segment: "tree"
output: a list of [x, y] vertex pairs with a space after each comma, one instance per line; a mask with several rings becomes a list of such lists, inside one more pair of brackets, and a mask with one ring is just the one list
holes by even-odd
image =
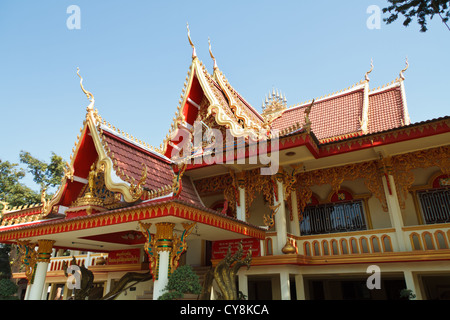
[[8, 161], [4, 161], [0, 160], [0, 201], [8, 203], [9, 207], [25, 205], [26, 204], [39, 203], [40, 199], [39, 193], [34, 191], [22, 183], [21, 184], [21, 179], [25, 178], [25, 171], [17, 166], [19, 165]]
[[29, 152], [21, 151], [20, 156], [20, 161], [28, 166], [28, 170], [33, 176], [33, 181], [40, 185], [42, 189], [46, 189], [50, 187], [55, 187], [59, 185], [64, 174], [64, 160], [53, 152], [49, 163], [44, 162], [32, 156]]
[[432, 19], [437, 13], [450, 32], [450, 28], [447, 23], [450, 17], [450, 0], [387, 0], [391, 5], [382, 9], [383, 13], [389, 12], [391, 15], [387, 18], [383, 19], [388, 25], [398, 19], [398, 15], [402, 14], [405, 18], [403, 25], [408, 26], [414, 17], [417, 18], [421, 33], [427, 31], [427, 18]]
[[[29, 204], [41, 203], [41, 196], [40, 191], [34, 191], [20, 181], [25, 177], [25, 170], [20, 168], [18, 164], [7, 161], [0, 160], [0, 223], [2, 218], [1, 212], [6, 204], [9, 208]], [[29, 172], [33, 174], [33, 180], [43, 188], [55, 187], [59, 184], [64, 174], [64, 162], [62, 158], [53, 153], [49, 164], [34, 158], [30, 153], [22, 151], [20, 157], [21, 162], [27, 164]], [[9, 261], [9, 253], [11, 249], [11, 245], [6, 245], [0, 244], [0, 278], [10, 278], [11, 272]], [[49, 198], [51, 195], [47, 195]]]

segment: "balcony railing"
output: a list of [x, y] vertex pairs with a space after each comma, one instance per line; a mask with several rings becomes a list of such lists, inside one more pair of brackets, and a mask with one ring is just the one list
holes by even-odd
[[411, 248], [412, 251], [421, 250], [435, 250], [450, 249], [450, 224], [436, 224], [432, 225], [420, 226], [404, 227], [403, 230], [410, 242]]
[[[102, 257], [106, 259], [108, 255], [107, 254], [93, 253], [83, 255], [78, 255], [74, 256], [78, 265], [88, 267], [92, 265], [96, 265], [97, 260]], [[68, 265], [70, 265], [74, 257], [70, 256], [63, 256], [61, 257], [55, 257], [51, 258], [48, 268], [48, 272], [57, 271], [63, 271], [64, 262]]]
[[[297, 236], [288, 234], [288, 238], [291, 243], [296, 249], [298, 254], [310, 257], [337, 256], [391, 253], [405, 251], [400, 249], [398, 242], [398, 236], [403, 237], [406, 242], [406, 251], [415, 251], [450, 250], [450, 223], [444, 224], [425, 225], [404, 227], [399, 235], [396, 233], [394, 228], [368, 230], [348, 232], [328, 234]], [[276, 232], [269, 233], [264, 243], [264, 256], [277, 255], [281, 254], [281, 248], [277, 248]]]
[[335, 255], [358, 254], [392, 252], [396, 250], [397, 248], [396, 238], [394, 229], [383, 229], [379, 230], [358, 231], [346, 233], [339, 233], [323, 235], [297, 237], [297, 247], [300, 254], [307, 256], [320, 256]]

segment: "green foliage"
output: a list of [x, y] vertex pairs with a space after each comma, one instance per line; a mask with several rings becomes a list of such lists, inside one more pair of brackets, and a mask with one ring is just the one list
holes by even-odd
[[7, 298], [12, 296], [17, 293], [18, 288], [16, 284], [10, 280], [8, 279], [1, 279], [0, 282], [0, 298]]
[[59, 156], [53, 153], [49, 163], [44, 162], [32, 156], [29, 152], [21, 151], [20, 156], [20, 161], [26, 164], [30, 173], [32, 173], [33, 177], [33, 181], [40, 185], [42, 189], [43, 188], [55, 187], [59, 185], [64, 174], [64, 160]]
[[9, 279], [11, 276], [11, 270], [9, 258], [9, 253], [11, 249], [11, 245], [0, 244], [0, 279], [5, 279], [3, 278]]
[[36, 203], [40, 203], [40, 197], [39, 193], [34, 191], [19, 181], [25, 176], [24, 170], [18, 167], [18, 164], [11, 163], [8, 161], [4, 161], [0, 160], [0, 201], [4, 201], [8, 203], [10, 207]]
[[383, 9], [383, 13], [389, 12], [391, 15], [387, 18], [383, 19], [388, 25], [398, 19], [399, 14], [402, 14], [405, 18], [403, 25], [408, 26], [413, 18], [417, 18], [418, 23], [420, 26], [420, 32], [427, 32], [427, 18], [431, 19], [437, 14], [450, 31], [450, 28], [447, 23], [450, 17], [450, 0], [417, 0], [413, 1], [409, 0], [387, 0], [391, 5]]
[[412, 290], [408, 289], [402, 289], [400, 292], [400, 297], [403, 298], [407, 298], [409, 300], [415, 299], [416, 297], [416, 296], [413, 292]]
[[[40, 191], [34, 191], [20, 181], [25, 177], [25, 170], [20, 168], [18, 164], [0, 160], [0, 201], [7, 203], [9, 208], [31, 204], [41, 203], [41, 196]], [[60, 157], [53, 153], [48, 164], [33, 157], [30, 153], [22, 151], [20, 154], [20, 160], [27, 165], [29, 171], [33, 176], [33, 180], [43, 188], [55, 187], [60, 183], [64, 173], [64, 160]], [[11, 270], [9, 262], [9, 254], [10, 246], [0, 244], [0, 278], [9, 278], [11, 275]], [[3, 204], [0, 204], [0, 214], [3, 208]], [[47, 198], [51, 198], [51, 194], [47, 194]], [[2, 219], [1, 213], [0, 216], [0, 223]]]
[[172, 274], [169, 279], [168, 283], [165, 289], [169, 291], [159, 297], [159, 300], [171, 300], [183, 298], [183, 294], [200, 294], [202, 290], [197, 274], [193, 271], [191, 266], [186, 265], [177, 268]]
[[[0, 160], [0, 201], [4, 201], [8, 203], [10, 207], [19, 206], [29, 204], [40, 203], [40, 191], [34, 191], [20, 181], [25, 177], [25, 173], [24, 169], [20, 168], [18, 164]], [[20, 156], [20, 161], [28, 166], [28, 170], [33, 176], [33, 180], [43, 188], [51, 188], [59, 185], [64, 174], [64, 160], [53, 152], [49, 163], [44, 162], [35, 158], [28, 152], [21, 151]]]

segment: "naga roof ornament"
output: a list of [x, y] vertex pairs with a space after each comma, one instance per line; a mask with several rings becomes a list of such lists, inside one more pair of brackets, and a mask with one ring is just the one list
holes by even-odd
[[83, 81], [83, 79], [79, 73], [79, 69], [77, 66], [77, 75], [79, 76], [80, 80], [80, 86], [82, 90], [86, 95], [88, 99], [90, 102], [86, 110], [88, 112], [92, 112], [94, 111], [95, 99], [93, 94], [85, 89], [82, 83]]
[[208, 38], [209, 47], [209, 51], [210, 55], [214, 62], [214, 70], [218, 68], [216, 60], [213, 54], [211, 49], [211, 45], [210, 38]]
[[405, 68], [401, 70], [399, 74], [399, 78], [402, 80], [405, 80], [404, 74], [403, 74], [409, 67], [408, 59], [407, 56], [405, 61], [406, 65]]
[[191, 39], [190, 34], [189, 24], [187, 22], [187, 29], [188, 39], [190, 44], [193, 49], [192, 55], [192, 59], [195, 59], [197, 57], [196, 52], [195, 46], [194, 45]]
[[373, 64], [373, 59], [371, 59], [371, 69], [367, 72], [365, 74], [365, 81], [369, 82], [370, 80], [369, 76], [368, 75], [372, 72], [374, 67]]

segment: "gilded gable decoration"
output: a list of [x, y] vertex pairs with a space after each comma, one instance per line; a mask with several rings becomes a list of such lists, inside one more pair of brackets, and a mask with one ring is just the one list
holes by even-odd
[[282, 94], [278, 90], [273, 89], [272, 93], [267, 96], [263, 102], [262, 107], [262, 115], [267, 125], [270, 126], [273, 121], [282, 115], [282, 114], [287, 108], [287, 101], [286, 96]]
[[121, 194], [109, 191], [105, 184], [105, 171], [104, 166], [99, 166], [97, 169], [97, 162], [95, 162], [91, 165], [88, 177], [88, 183], [83, 188], [78, 198], [70, 205], [69, 209], [67, 209], [66, 214], [70, 216], [76, 213], [84, 212], [88, 215], [116, 207], [119, 203], [121, 199]]

